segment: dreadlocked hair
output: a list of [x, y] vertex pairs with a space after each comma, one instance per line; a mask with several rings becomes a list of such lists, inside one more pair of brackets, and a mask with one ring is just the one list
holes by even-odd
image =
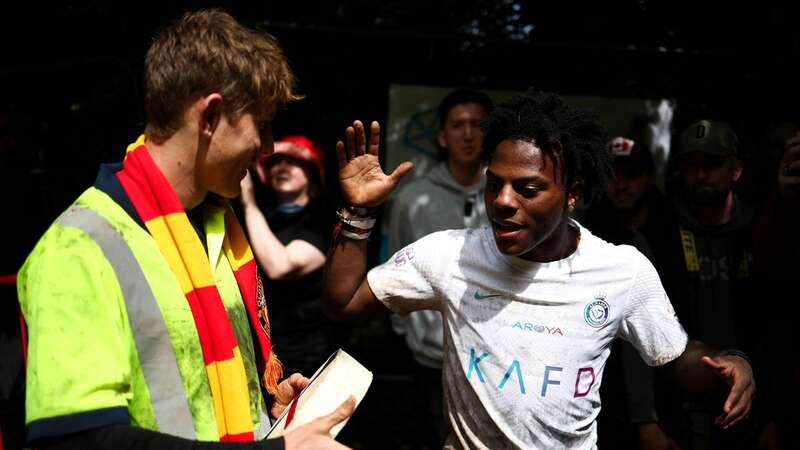
[[500, 143], [505, 140], [518, 140], [531, 143], [541, 150], [545, 159], [553, 162], [556, 176], [561, 175], [566, 190], [570, 191], [577, 183], [582, 197], [587, 203], [601, 195], [612, 178], [611, 157], [605, 146], [606, 132], [596, 113], [590, 110], [566, 105], [558, 95], [531, 89], [506, 101], [496, 108], [482, 125], [484, 133], [484, 153], [490, 159]]

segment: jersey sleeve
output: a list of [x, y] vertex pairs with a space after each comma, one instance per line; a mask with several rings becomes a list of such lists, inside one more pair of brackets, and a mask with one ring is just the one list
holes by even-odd
[[679, 357], [685, 349], [688, 342], [688, 337], [682, 326], [662, 285], [656, 270], [647, 258], [637, 252], [638, 267], [629, 291], [623, 320], [619, 330], [620, 337], [631, 343], [638, 351], [646, 363], [651, 366], [659, 366], [667, 363]]
[[18, 295], [30, 336], [26, 385], [26, 420], [29, 443], [39, 438], [68, 434], [107, 425], [129, 423], [128, 409], [131, 381], [131, 349], [130, 331], [119, 286], [113, 271], [97, 244], [78, 229], [53, 225], [28, 258], [19, 274]]
[[453, 243], [450, 232], [444, 231], [428, 235], [399, 250], [384, 263], [370, 270], [367, 276], [369, 286], [378, 299], [393, 312], [404, 315], [412, 311], [425, 309], [432, 310], [439, 310], [442, 302], [440, 287], [446, 277], [447, 262], [449, 258], [447, 248]]

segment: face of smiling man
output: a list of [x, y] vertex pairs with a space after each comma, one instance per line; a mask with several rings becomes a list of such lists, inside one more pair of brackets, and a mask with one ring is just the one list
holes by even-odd
[[557, 170], [552, 159], [530, 142], [508, 139], [501, 142], [494, 151], [487, 172], [487, 182], [485, 192], [486, 210], [492, 225], [497, 246], [501, 253], [541, 262], [558, 260], [571, 254], [577, 245], [577, 233], [568, 227], [568, 210], [577, 200], [577, 192], [568, 192], [564, 185], [563, 164], [559, 164]]

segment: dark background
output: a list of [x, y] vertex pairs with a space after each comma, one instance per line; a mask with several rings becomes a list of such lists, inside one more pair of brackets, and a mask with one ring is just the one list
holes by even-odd
[[[6, 2], [0, 9], [0, 183], [2, 198], [0, 274], [15, 273], [45, 227], [93, 180], [99, 163], [120, 160], [124, 147], [142, 131], [142, 62], [153, 32], [188, 9], [221, 5], [243, 22], [270, 32], [279, 39], [299, 80], [299, 89], [307, 98], [279, 113], [275, 123], [276, 137], [292, 133], [308, 134], [328, 151], [329, 170], [333, 170], [333, 144], [353, 119], [386, 121], [389, 84], [396, 83], [516, 90], [532, 86], [562, 94], [676, 99], [676, 127], [702, 116], [731, 121], [749, 152], [758, 157], [765, 125], [772, 120], [797, 117], [797, 58], [800, 47], [799, 6], [771, 2], [712, 3], [663, 1], [571, 2], [529, 2], [509, 0], [314, 1], [169, 2]], [[410, 377], [404, 369], [409, 357], [404, 345], [379, 322], [368, 322], [356, 327], [352, 341], [354, 354], [376, 372], [376, 385], [341, 437], [352, 445], [376, 448], [415, 447], [401, 436], [414, 433], [403, 426], [403, 415], [415, 414], [401, 402]], [[2, 287], [3, 331], [15, 325], [16, 316], [5, 312], [15, 298], [13, 286]]]
[[[511, 0], [309, 1], [299, 0], [288, 2], [224, 1], [225, 8], [244, 22], [267, 30], [279, 39], [299, 79], [299, 89], [307, 98], [279, 113], [275, 126], [276, 136], [299, 132], [311, 136], [330, 152], [345, 126], [354, 119], [385, 119], [389, 83], [454, 86], [467, 85], [490, 89], [523, 89], [530, 85], [564, 94], [621, 97], [661, 97], [675, 99], [679, 107], [676, 126], [702, 114], [732, 121], [744, 141], [756, 146], [766, 118], [794, 114], [798, 80], [794, 63], [800, 47], [800, 28], [796, 23], [800, 6], [765, 2], [744, 5], [645, 1], [591, 2], [527, 2]], [[142, 130], [141, 79], [143, 57], [154, 31], [186, 10], [216, 5], [212, 2], [64, 2], [56, 5], [30, 0], [0, 7], [0, 178], [7, 220], [1, 220], [4, 249], [0, 262], [0, 273], [14, 273], [45, 226], [93, 179], [98, 162], [119, 160], [125, 147]]]

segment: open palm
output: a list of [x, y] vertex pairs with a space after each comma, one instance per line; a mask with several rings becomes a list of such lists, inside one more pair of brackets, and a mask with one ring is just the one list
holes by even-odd
[[372, 122], [368, 143], [363, 124], [359, 121], [355, 121], [353, 126], [346, 128], [346, 143], [338, 141], [336, 147], [339, 166], [339, 178], [342, 195], [345, 202], [351, 206], [360, 207], [375, 207], [382, 203], [395, 187], [399, 181], [414, 165], [410, 162], [404, 162], [388, 175], [383, 172], [378, 156], [380, 137], [380, 127], [378, 122]]

